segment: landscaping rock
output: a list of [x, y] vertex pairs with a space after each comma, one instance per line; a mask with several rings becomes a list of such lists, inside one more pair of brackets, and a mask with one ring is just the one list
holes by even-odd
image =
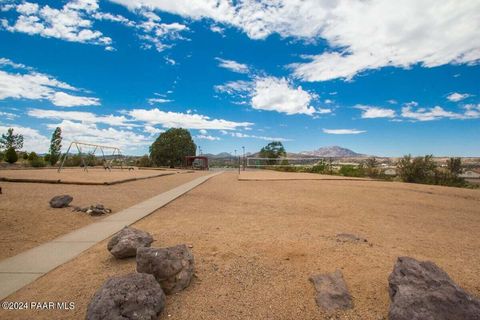
[[310, 280], [314, 285], [316, 292], [316, 304], [327, 311], [343, 310], [352, 308], [353, 306], [352, 299], [345, 282], [341, 270], [337, 270], [333, 273], [310, 276]]
[[368, 242], [367, 239], [362, 238], [357, 236], [353, 234], [343, 233], [341, 233], [336, 235], [336, 238], [338, 242], [348, 242], [355, 243]]
[[132, 273], [123, 276], [115, 277], [108, 279], [100, 289], [98, 289], [88, 305], [86, 319], [89, 320], [97, 320], [142, 319], [157, 319], [164, 308], [165, 304], [165, 295], [161, 287], [152, 275], [141, 273]]
[[72, 196], [68, 195], [60, 195], [52, 198], [49, 202], [51, 207], [54, 208], [61, 208], [68, 207], [71, 202], [72, 202], [73, 198]]
[[194, 257], [185, 244], [167, 248], [150, 248], [142, 247], [137, 249], [137, 255], [136, 259], [137, 263], [137, 271], [146, 273], [153, 274], [162, 287], [166, 294], [174, 294], [188, 287], [194, 273]]
[[111, 209], [103, 207], [105, 206], [101, 204], [95, 204], [97, 205], [92, 205], [88, 207], [80, 208], [82, 207], [76, 207], [71, 211], [78, 212], [84, 212], [89, 214], [93, 216], [103, 215], [104, 214], [111, 213], [112, 211]]
[[127, 226], [113, 236], [108, 243], [107, 248], [112, 255], [119, 259], [127, 258], [136, 256], [137, 248], [144, 247], [149, 247], [153, 241], [153, 237], [147, 232], [130, 227]]
[[434, 263], [429, 261], [421, 261], [408, 257], [399, 257], [389, 278], [389, 293], [391, 301], [389, 313], [389, 320], [449, 320], [453, 319], [472, 320], [476, 320], [480, 319], [480, 300], [470, 295], [456, 284], [453, 281], [445, 272]]

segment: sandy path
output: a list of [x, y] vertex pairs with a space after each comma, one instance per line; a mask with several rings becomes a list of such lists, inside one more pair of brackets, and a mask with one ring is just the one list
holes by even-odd
[[110, 186], [91, 186], [0, 182], [3, 192], [0, 196], [0, 260], [16, 254], [59, 236], [98, 220], [103, 217], [92, 217], [83, 213], [72, 213], [72, 208], [52, 209], [48, 202], [53, 196], [61, 194], [70, 194], [74, 199], [71, 205], [83, 207], [98, 203], [104, 204], [107, 208], [111, 208], [114, 213], [196, 178], [206, 173], [197, 172], [193, 173], [178, 174]]
[[[236, 181], [236, 174], [228, 173], [212, 179], [134, 225], [151, 232], [156, 240], [153, 246], [165, 246], [191, 242], [196, 260], [198, 279], [185, 291], [167, 298], [167, 307], [161, 319], [386, 319], [389, 303], [387, 287], [387, 280], [397, 256], [405, 255], [432, 260], [449, 273], [454, 280], [473, 294], [480, 295], [480, 237], [480, 191], [476, 190], [382, 182], [332, 181]], [[98, 287], [111, 275], [122, 274], [135, 270], [135, 260], [117, 261], [108, 254], [105, 240], [74, 260], [60, 267], [9, 297], [8, 301], [74, 301], [77, 307], [72, 311], [24, 311], [12, 312], [0, 311], [0, 319], [16, 319], [80, 319], [84, 317], [87, 304]], [[332, 272], [337, 268], [341, 269], [352, 294], [355, 306], [353, 310], [332, 315], [323, 314], [314, 303], [314, 290], [307, 277], [315, 273]], [[341, 232], [355, 233], [368, 239], [368, 244], [338, 243], [334, 235]]]

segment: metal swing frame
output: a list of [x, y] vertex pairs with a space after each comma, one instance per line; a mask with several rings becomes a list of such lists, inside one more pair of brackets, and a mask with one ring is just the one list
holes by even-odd
[[[60, 172], [63, 168], [66, 160], [72, 147], [75, 146], [81, 159], [83, 166], [84, 171], [88, 172], [88, 168], [83, 155], [81, 147], [82, 146], [94, 147], [93, 153], [85, 153], [95, 155], [96, 151], [100, 149], [104, 163], [104, 168], [111, 171], [111, 165], [114, 160], [120, 160], [120, 166], [122, 170], [125, 164], [125, 159], [118, 147], [99, 145], [97, 144], [87, 143], [76, 141], [70, 142], [70, 144], [66, 152], [62, 158], [62, 160], [57, 172]], [[113, 158], [107, 161], [105, 154], [105, 150], [113, 150], [111, 156]]]

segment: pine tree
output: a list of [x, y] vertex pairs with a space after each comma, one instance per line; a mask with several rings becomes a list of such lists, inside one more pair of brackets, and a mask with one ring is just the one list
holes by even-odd
[[49, 151], [49, 161], [52, 166], [56, 164], [60, 157], [61, 153], [62, 142], [61, 129], [60, 127], [57, 127], [53, 133], [52, 136]]

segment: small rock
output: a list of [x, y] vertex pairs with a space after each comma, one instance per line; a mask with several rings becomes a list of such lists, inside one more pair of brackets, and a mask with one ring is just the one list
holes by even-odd
[[130, 227], [127, 226], [113, 236], [108, 243], [107, 248], [112, 255], [119, 259], [127, 258], [136, 256], [137, 248], [142, 247], [149, 247], [153, 241], [153, 237], [147, 232]]
[[73, 201], [73, 197], [69, 195], [60, 195], [52, 198], [49, 202], [51, 207], [54, 208], [61, 208], [69, 206], [69, 204]]
[[453, 319], [472, 320], [476, 320], [480, 319], [480, 300], [469, 294], [461, 288], [440, 268], [435, 263], [428, 261], [421, 261], [408, 257], [399, 257], [389, 278], [389, 293], [391, 301], [389, 312], [389, 320], [448, 320]]
[[350, 242], [354, 243], [363, 242], [368, 242], [367, 239], [362, 238], [353, 234], [343, 233], [341, 233], [336, 235], [336, 238], [338, 242]]
[[314, 284], [316, 292], [316, 302], [318, 306], [328, 311], [351, 309], [353, 306], [352, 299], [345, 282], [341, 271], [337, 269], [334, 273], [315, 275], [310, 277], [310, 281]]
[[151, 248], [141, 247], [137, 249], [137, 255], [136, 259], [137, 263], [137, 271], [146, 273], [153, 274], [162, 287], [166, 294], [174, 294], [188, 287], [194, 273], [194, 257], [185, 244], [167, 248]]
[[141, 273], [131, 273], [123, 276], [114, 277], [107, 280], [102, 287], [98, 289], [88, 305], [86, 319], [91, 320], [144, 319], [156, 319], [165, 307], [165, 295], [161, 287], [152, 275]]

